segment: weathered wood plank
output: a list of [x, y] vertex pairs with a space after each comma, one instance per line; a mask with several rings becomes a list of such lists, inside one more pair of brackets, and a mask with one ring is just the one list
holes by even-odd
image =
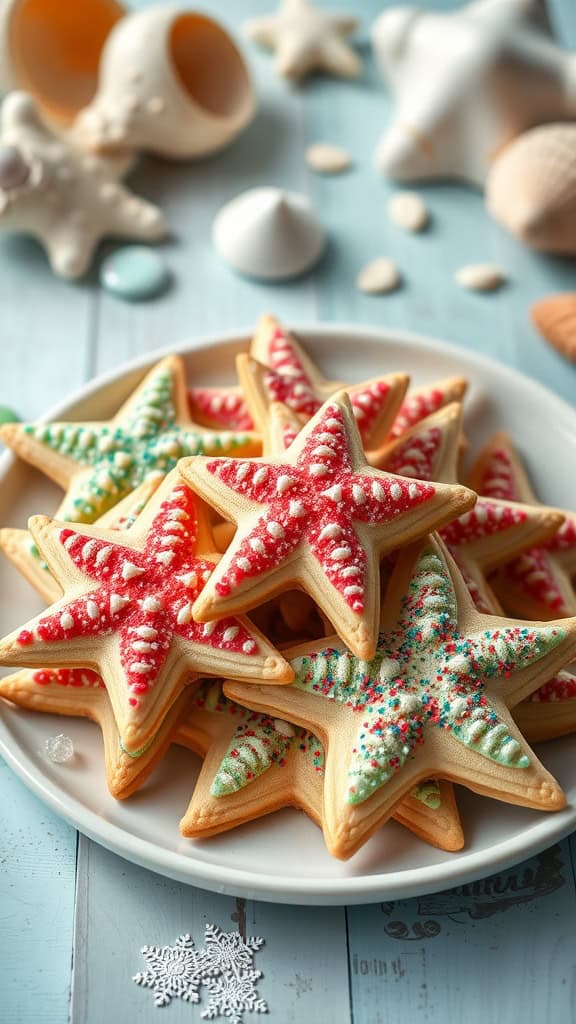
[[503, 1024], [540, 1024], [544, 1020], [574, 1020], [576, 975], [574, 945], [576, 938], [576, 895], [568, 845], [566, 841], [522, 865], [485, 880], [429, 897], [348, 909], [351, 984], [354, 1024], [415, 1024], [418, 1020], [434, 1024], [465, 1019], [468, 1024], [483, 1024], [487, 1019]]
[[93, 288], [90, 281], [72, 284], [55, 277], [38, 245], [29, 238], [0, 234], [0, 402], [13, 408], [24, 418], [31, 419], [39, 416], [83, 383], [89, 376], [89, 344], [93, 311]]
[[[343, 909], [312, 910], [251, 903], [209, 893], [171, 881], [133, 866], [80, 836], [71, 1010], [71, 1024], [100, 1024], [106, 1020], [138, 1019], [143, 1024], [153, 1024], [157, 1019], [151, 991], [134, 985], [132, 975], [147, 968], [139, 952], [142, 945], [172, 945], [180, 934], [190, 932], [197, 946], [202, 947], [205, 922], [216, 924], [225, 931], [239, 930], [242, 935], [260, 935], [267, 944], [256, 954], [255, 967], [264, 973], [257, 990], [269, 1002], [271, 1023], [289, 1024], [293, 1021], [330, 1019], [335, 1024], [347, 1024], [349, 1017], [346, 940]], [[170, 1020], [176, 1024], [194, 1019], [189, 1004], [175, 998], [171, 1005]]]
[[0, 840], [0, 983], [1, 1001], [0, 1018], [4, 1024], [25, 1024], [40, 1019], [44, 1024], [62, 1024], [66, 1017], [70, 980], [70, 956], [73, 926], [73, 900], [76, 852], [76, 832], [47, 808], [28, 790], [0, 757], [0, 789], [2, 793]]

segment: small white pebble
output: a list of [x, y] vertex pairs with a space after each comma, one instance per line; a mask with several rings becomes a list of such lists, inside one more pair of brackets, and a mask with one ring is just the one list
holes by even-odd
[[391, 260], [383, 258], [377, 258], [365, 266], [358, 275], [356, 284], [359, 290], [367, 294], [380, 294], [392, 291], [398, 287], [401, 279], [399, 271], [395, 263]]
[[313, 170], [317, 172], [327, 174], [340, 173], [349, 168], [352, 162], [351, 156], [349, 152], [343, 148], [329, 143], [316, 143], [307, 147], [305, 154], [306, 163]]
[[506, 280], [506, 276], [501, 268], [493, 264], [483, 263], [466, 265], [456, 272], [455, 277], [456, 282], [463, 288], [476, 291], [488, 291], [497, 289]]
[[390, 220], [399, 227], [411, 232], [419, 232], [425, 228], [429, 220], [429, 212], [424, 202], [419, 195], [413, 192], [398, 192], [391, 197], [388, 204], [388, 215]]
[[50, 761], [59, 764], [63, 764], [68, 762], [74, 757], [74, 748], [72, 740], [64, 734], [59, 734], [47, 738], [44, 744], [46, 755]]

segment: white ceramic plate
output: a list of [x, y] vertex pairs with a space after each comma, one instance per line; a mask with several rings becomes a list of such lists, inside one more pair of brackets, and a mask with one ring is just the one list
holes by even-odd
[[[287, 810], [202, 843], [184, 840], [177, 828], [195, 782], [198, 761], [191, 753], [174, 747], [144, 788], [127, 802], [115, 802], [107, 793], [102, 765], [102, 745], [99, 729], [87, 721], [34, 714], [3, 705], [0, 723], [0, 750], [17, 773], [38, 796], [85, 834], [131, 861], [178, 880], [221, 892], [278, 902], [332, 904], [357, 903], [417, 895], [464, 883], [508, 866], [543, 849], [576, 828], [576, 736], [541, 746], [539, 754], [566, 791], [569, 804], [565, 811], [548, 815], [484, 799], [459, 788], [457, 793], [468, 845], [460, 854], [450, 854], [430, 848], [394, 822], [384, 827], [350, 862], [342, 863], [327, 855], [319, 830], [302, 814]], [[507, 429], [520, 445], [539, 494], [558, 506], [576, 507], [576, 413], [562, 401], [526, 377], [462, 350], [400, 332], [329, 326], [298, 330], [298, 334], [329, 376], [353, 381], [385, 372], [408, 370], [416, 384], [459, 373], [471, 379], [465, 425], [474, 450], [495, 429]], [[34, 470], [5, 458], [0, 469], [0, 523], [23, 526], [29, 513], [54, 511], [60, 493]], [[112, 414], [152, 361], [166, 353], [157, 352], [93, 383], [46, 417], [97, 419]], [[187, 361], [189, 379], [207, 384], [233, 380], [233, 355], [247, 344], [243, 334], [178, 346]], [[0, 569], [0, 629], [4, 634], [41, 609], [41, 602], [3, 559]], [[72, 766], [51, 764], [42, 752], [45, 738], [63, 730], [72, 737], [77, 755]]]

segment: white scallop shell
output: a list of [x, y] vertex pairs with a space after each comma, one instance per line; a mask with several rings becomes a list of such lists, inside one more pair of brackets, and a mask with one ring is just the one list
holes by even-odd
[[324, 247], [324, 233], [307, 198], [298, 194], [271, 187], [248, 190], [226, 204], [215, 217], [212, 234], [214, 243], [221, 256], [234, 268], [244, 274], [262, 279], [283, 279], [302, 273], [316, 263]]
[[494, 163], [487, 179], [486, 202], [488, 210], [497, 221], [528, 245], [544, 251], [570, 254], [576, 253], [576, 123], [559, 123], [545, 125], [528, 131], [506, 147]]

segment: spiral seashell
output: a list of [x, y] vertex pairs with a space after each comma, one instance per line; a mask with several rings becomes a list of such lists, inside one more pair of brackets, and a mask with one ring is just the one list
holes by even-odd
[[97, 86], [92, 100], [78, 115], [72, 128], [78, 145], [100, 152], [113, 152], [125, 148], [141, 149], [174, 159], [198, 158], [224, 147], [251, 121], [255, 110], [255, 95], [248, 70], [240, 51], [222, 26], [206, 15], [160, 3], [126, 15], [111, 30], [102, 51]]
[[531, 314], [533, 322], [548, 343], [569, 361], [576, 363], [576, 293], [567, 293], [550, 296], [534, 304], [531, 308]]
[[205, 14], [168, 4], [149, 5], [146, 9], [128, 12], [120, 0], [0, 0], [0, 87], [3, 91], [22, 90], [30, 95], [43, 118], [56, 131], [69, 133], [77, 147], [118, 159], [120, 155], [140, 148], [174, 159], [191, 159], [213, 152], [230, 142], [252, 119], [255, 108], [255, 93], [244, 58], [224, 27]]
[[532, 247], [546, 252], [576, 254], [576, 124], [572, 123], [544, 125], [526, 132], [504, 149], [491, 168], [486, 185], [486, 205], [492, 216], [518, 238]]

